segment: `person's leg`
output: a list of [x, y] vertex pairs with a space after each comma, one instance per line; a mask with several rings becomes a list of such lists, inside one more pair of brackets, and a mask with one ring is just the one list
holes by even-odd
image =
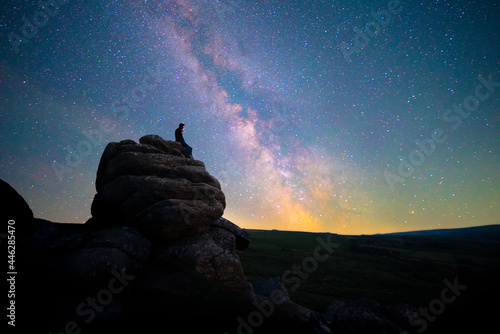
[[184, 148], [185, 148], [186, 154], [188, 157], [192, 157], [192, 147], [191, 147], [184, 141], [181, 143]]
[[186, 152], [189, 157], [192, 157], [192, 149], [193, 151], [192, 147], [187, 144], [186, 145]]

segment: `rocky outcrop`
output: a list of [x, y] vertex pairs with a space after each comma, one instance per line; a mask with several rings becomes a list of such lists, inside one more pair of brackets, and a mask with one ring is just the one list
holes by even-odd
[[232, 223], [221, 217], [225, 207], [225, 197], [217, 180], [207, 172], [203, 162], [184, 157], [179, 143], [165, 140], [158, 136], [150, 135], [141, 138], [139, 143], [129, 140], [108, 144], [102, 156], [98, 169], [96, 183], [97, 193], [92, 204], [93, 219], [86, 224], [93, 227], [114, 226], [127, 226], [135, 229], [153, 243], [155, 251], [152, 261], [157, 265], [165, 266], [181, 264], [189, 267], [208, 278], [239, 294], [249, 296], [252, 292], [250, 284], [246, 281], [235, 248], [247, 248], [250, 241], [248, 234]]
[[225, 197], [217, 180], [206, 171], [203, 162], [184, 157], [177, 142], [163, 140], [160, 136], [149, 135], [141, 138], [139, 143], [129, 140], [108, 144], [102, 156], [98, 169], [96, 183], [97, 193], [92, 204], [93, 223], [103, 226], [131, 226], [150, 239], [173, 240], [206, 232], [211, 224], [222, 216], [225, 206]]
[[[92, 218], [85, 224], [60, 224], [34, 218], [30, 208], [18, 193], [4, 181], [0, 183], [3, 197], [7, 196], [11, 209], [4, 219], [15, 219], [19, 230], [18, 253], [23, 263], [23, 278], [26, 293], [47, 301], [49, 306], [38, 312], [40, 322], [47, 322], [47, 329], [56, 331], [72, 321], [83, 326], [90, 322], [100, 329], [99, 323], [112, 323], [118, 318], [122, 319], [130, 313], [141, 313], [136, 304], [154, 291], [154, 296], [168, 296], [168, 301], [147, 303], [173, 314], [181, 310], [185, 315], [186, 309], [168, 302], [182, 303], [193, 298], [192, 303], [198, 304], [201, 295], [216, 300], [215, 293], [250, 301], [254, 294], [252, 287], [246, 280], [236, 250], [248, 248], [250, 241], [248, 233], [222, 217], [225, 206], [225, 197], [217, 180], [207, 172], [203, 162], [185, 157], [181, 145], [150, 134], [141, 138], [139, 143], [129, 140], [108, 144], [101, 158], [96, 177], [96, 193], [92, 206]], [[121, 290], [117, 282], [124, 281], [124, 277], [134, 278], [127, 294], [112, 293]], [[101, 305], [96, 305], [93, 310], [86, 311], [80, 301], [95, 303], [101, 298]], [[148, 315], [152, 311], [150, 306], [146, 306]], [[100, 307], [106, 303], [109, 298], [109, 307]], [[197, 307], [189, 305], [191, 311]], [[97, 294], [93, 300], [91, 294]]]

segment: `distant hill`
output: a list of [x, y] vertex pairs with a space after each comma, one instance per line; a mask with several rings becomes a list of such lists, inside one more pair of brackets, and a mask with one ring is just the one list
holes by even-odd
[[429, 236], [450, 237], [454, 237], [472, 239], [478, 238], [489, 239], [500, 239], [500, 224], [495, 225], [489, 225], [473, 227], [461, 228], [443, 229], [427, 230], [404, 232], [389, 233], [383, 235], [408, 235]]

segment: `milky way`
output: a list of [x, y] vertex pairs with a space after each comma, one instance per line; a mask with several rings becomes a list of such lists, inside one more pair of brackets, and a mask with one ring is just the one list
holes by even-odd
[[9, 1], [1, 4], [0, 114], [1, 124], [0, 175], [26, 198], [37, 217], [62, 222], [85, 222], [90, 216], [90, 207], [95, 191], [94, 182], [99, 160], [106, 143], [156, 134], [173, 141], [176, 126], [185, 122], [184, 138], [194, 149], [194, 157], [205, 162], [208, 171], [219, 179], [228, 202], [224, 216], [245, 228], [315, 231], [355, 234], [472, 226], [499, 223], [499, 151], [500, 62], [498, 41], [500, 4], [490, 1], [425, 1], [420, 3], [391, 1], [258, 1], [236, 0], [206, 1], [46, 1], [35, 2]]

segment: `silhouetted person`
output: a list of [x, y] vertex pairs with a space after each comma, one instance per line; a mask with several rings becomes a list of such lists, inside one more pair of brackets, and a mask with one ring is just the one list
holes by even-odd
[[185, 127], [185, 124], [181, 123], [180, 123], [178, 128], [175, 131], [175, 140], [179, 143], [184, 147], [189, 158], [193, 158], [192, 153], [192, 147], [189, 146], [185, 141], [182, 133]]

